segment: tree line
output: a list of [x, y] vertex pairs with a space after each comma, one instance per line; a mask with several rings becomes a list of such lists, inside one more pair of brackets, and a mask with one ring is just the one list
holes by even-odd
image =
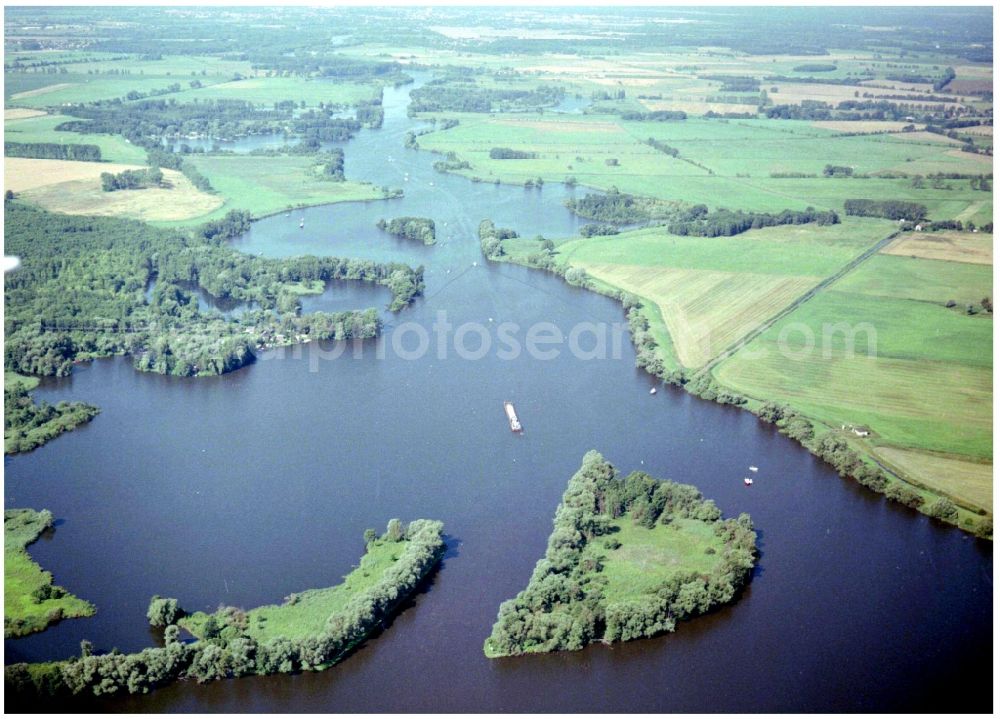
[[[315, 635], [294, 639], [282, 637], [258, 642], [238, 620], [243, 613], [238, 610], [223, 613], [223, 624], [216, 620], [214, 630], [193, 643], [182, 642], [178, 625], [169, 623], [164, 630], [165, 646], [128, 654], [116, 651], [95, 655], [89, 641], [81, 643], [81, 656], [63, 661], [32, 665], [21, 663], [5, 667], [5, 690], [19, 702], [46, 701], [71, 698], [145, 693], [179, 679], [192, 679], [201, 683], [232, 677], [320, 670], [328, 668], [375, 631], [412, 595], [423, 579], [437, 566], [445, 547], [441, 522], [418, 518], [402, 528], [402, 536], [386, 534], [379, 541], [400, 543], [397, 560], [373, 583], [350, 597], [345, 606], [330, 615], [323, 630]], [[157, 623], [177, 618], [181, 613], [175, 601], [155, 597], [150, 606], [149, 619]]]
[[709, 212], [707, 206], [702, 204], [693, 207], [681, 213], [677, 219], [668, 225], [668, 231], [673, 234], [710, 237], [738, 235], [749, 230], [782, 225], [815, 223], [821, 226], [840, 223], [838, 215], [832, 211], [822, 211], [810, 207], [803, 211], [785, 210], [780, 213], [766, 213], [735, 211], [724, 209]]
[[9, 157], [99, 162], [102, 160], [100, 147], [92, 144], [28, 143], [4, 142], [4, 156]]
[[563, 99], [565, 91], [562, 87], [541, 85], [533, 89], [498, 89], [478, 87], [471, 83], [456, 82], [454, 78], [434, 80], [411, 92], [408, 112], [410, 116], [423, 112], [438, 112], [447, 111], [479, 113], [526, 110], [553, 106]]
[[492, 147], [489, 153], [490, 159], [498, 160], [521, 159], [533, 159], [537, 158], [537, 153], [528, 151], [517, 150], [505, 147]]
[[655, 122], [678, 121], [687, 120], [687, 114], [683, 111], [677, 111], [662, 110], [645, 112], [637, 111], [626, 111], [621, 113], [620, 116], [624, 121]]
[[[594, 641], [625, 641], [675, 630], [676, 623], [731, 601], [749, 578], [756, 554], [756, 537], [750, 517], [744, 514], [737, 519], [722, 520], [720, 510], [693, 486], [655, 479], [640, 471], [623, 477], [595, 450], [585, 454], [580, 468], [571, 478], [556, 513], [544, 558], [537, 563], [527, 587], [512, 600], [502, 602], [494, 628], [484, 644], [484, 652], [490, 657], [562, 650], [577, 650]], [[654, 591], [624, 600], [609, 601], [604, 591], [603, 563], [614, 560], [585, 549], [595, 546], [613, 551], [620, 546], [611, 523], [624, 517], [647, 530], [683, 519], [707, 523], [724, 547], [714, 568], [707, 575], [680, 568]]]
[[913, 222], [918, 222], [927, 216], [927, 207], [919, 203], [897, 200], [847, 199], [844, 204], [845, 214], [854, 216], [877, 217], [895, 220], [907, 220]]

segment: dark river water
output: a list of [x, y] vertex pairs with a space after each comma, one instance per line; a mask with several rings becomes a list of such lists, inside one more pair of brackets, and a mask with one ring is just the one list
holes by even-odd
[[[624, 320], [618, 303], [519, 266], [484, 264], [474, 232], [485, 216], [528, 235], [569, 236], [578, 224], [561, 205], [570, 190], [550, 184], [538, 191], [476, 183], [432, 171], [434, 155], [402, 148], [408, 87], [385, 91], [386, 127], [364, 132], [345, 146], [347, 176], [406, 189], [400, 200], [311, 208], [298, 215], [262, 219], [236, 246], [274, 256], [308, 252], [400, 260], [426, 266], [427, 296], [388, 320], [384, 337], [353, 349], [317, 343], [262, 355], [255, 365], [224, 377], [183, 379], [136, 373], [125, 359], [80, 365], [71, 378], [44, 381], [38, 398], [87, 400], [103, 408], [96, 420], [30, 454], [6, 459], [5, 506], [50, 508], [59, 520], [55, 532], [32, 546], [32, 554], [62, 585], [98, 606], [96, 617], [61, 622], [43, 633], [5, 643], [6, 662], [68, 657], [85, 637], [101, 649], [137, 650], [157, 641], [144, 616], [151, 594], [177, 597], [187, 610], [279, 602], [291, 592], [337, 583], [363, 551], [362, 532], [394, 517], [443, 519], [450, 549], [440, 569], [408, 608], [344, 662], [323, 673], [170, 685], [149, 695], [108, 701], [100, 708], [115, 711], [433, 712], [474, 711], [990, 711], [992, 687], [992, 546], [843, 481], [827, 466], [749, 414], [666, 389], [650, 396], [651, 378], [634, 368], [634, 350], [616, 325]], [[523, 588], [545, 547], [558, 499], [585, 452], [595, 447], [618, 467], [695, 484], [729, 516], [747, 510], [759, 528], [760, 567], [738, 602], [663, 637], [577, 652], [490, 661], [481, 652], [500, 603]], [[438, 223], [439, 244], [432, 247], [393, 239], [373, 227], [378, 217], [429, 215]], [[498, 329], [504, 324], [520, 345], [544, 322], [580, 340], [543, 346], [556, 354], [502, 352]], [[525, 435], [511, 435], [501, 403], [515, 400]], [[363, 306], [384, 304], [388, 295], [354, 287]], [[470, 324], [461, 357], [451, 341], [465, 322]], [[599, 335], [609, 344], [605, 358], [576, 356], [598, 348]], [[753, 488], [741, 482], [750, 464], [761, 468]], [[492, 343], [480, 359], [468, 359], [486, 338]], [[418, 353], [425, 332], [429, 350]]]

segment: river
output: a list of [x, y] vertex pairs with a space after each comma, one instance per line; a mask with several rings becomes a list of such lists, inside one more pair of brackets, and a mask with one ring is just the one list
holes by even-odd
[[[475, 229], [486, 216], [527, 236], [569, 237], [579, 223], [561, 204], [574, 190], [549, 183], [539, 191], [470, 181], [434, 171], [432, 154], [402, 148], [403, 134], [422, 125], [405, 115], [409, 87], [385, 90], [386, 125], [345, 143], [346, 176], [405, 189], [402, 199], [318, 207], [260, 220], [235, 246], [271, 257], [308, 252], [424, 264], [426, 296], [388, 320], [384, 336], [353, 354], [319, 343], [263, 354], [255, 365], [223, 377], [187, 379], [137, 373], [121, 358], [80, 365], [69, 378], [44, 380], [37, 398], [87, 400], [103, 408], [96, 420], [27, 455], [5, 458], [5, 507], [51, 508], [58, 520], [55, 532], [32, 546], [31, 553], [60, 583], [99, 608], [95, 617], [65, 621], [39, 634], [5, 643], [7, 661], [51, 659], [76, 654], [84, 637], [101, 649], [137, 650], [158, 641], [144, 619], [151, 594], [177, 597], [187, 610], [279, 602], [291, 592], [337, 583], [363, 551], [362, 532], [394, 517], [443, 519], [450, 547], [438, 573], [389, 627], [340, 664], [323, 673], [170, 685], [147, 696], [108, 700], [101, 708], [114, 711], [427, 712], [484, 711], [990, 711], [992, 689], [992, 546], [863, 490], [748, 413], [668, 389], [649, 395], [654, 380], [634, 368], [635, 353], [625, 337], [618, 358], [582, 360], [557, 343], [555, 358], [502, 357], [495, 344], [479, 360], [463, 359], [449, 343], [440, 355], [432, 325], [443, 311], [454, 329], [470, 321], [491, 337], [503, 322], [517, 323], [521, 342], [533, 324], [551, 322], [566, 335], [580, 325], [611, 334], [623, 317], [619, 304], [540, 272], [482, 261]], [[490, 661], [480, 650], [501, 602], [522, 590], [545, 548], [556, 504], [583, 454], [595, 447], [618, 467], [695, 484], [729, 516], [749, 511], [759, 530], [760, 561], [751, 584], [734, 605], [680, 626], [672, 635], [577, 652]], [[373, 227], [378, 217], [433, 216], [440, 240], [432, 247], [392, 238]], [[509, 432], [501, 405], [513, 399], [526, 429], [522, 437]], [[419, 325], [429, 333], [430, 350], [413, 360], [420, 337]], [[741, 481], [750, 464], [761, 468], [752, 488]], [[481, 339], [470, 332], [465, 347], [475, 348]]]

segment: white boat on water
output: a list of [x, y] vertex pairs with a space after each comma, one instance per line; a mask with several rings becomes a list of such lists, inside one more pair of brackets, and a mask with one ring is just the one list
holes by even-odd
[[758, 472], [758, 467], [752, 465], [748, 467], [750, 471], [755, 473]]
[[652, 388], [651, 388], [649, 393], [650, 395], [654, 395], [657, 393], [657, 389], [654, 387]]
[[749, 486], [753, 484], [753, 479], [749, 477], [745, 477], [744, 480], [744, 485]]

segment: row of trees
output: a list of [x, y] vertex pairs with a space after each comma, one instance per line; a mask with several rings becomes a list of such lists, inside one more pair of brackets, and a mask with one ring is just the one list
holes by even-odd
[[[112, 653], [95, 655], [88, 641], [82, 644], [80, 658], [40, 665], [14, 664], [5, 668], [5, 689], [20, 701], [45, 700], [66, 697], [145, 693], [177, 679], [188, 678], [203, 682], [233, 677], [325, 669], [380, 627], [416, 589], [421, 581], [438, 563], [445, 547], [441, 521], [415, 520], [406, 527], [397, 559], [376, 581], [351, 597], [343, 608], [330, 615], [323, 630], [316, 635], [293, 639], [278, 637], [262, 643], [246, 633], [237, 620], [221, 627], [219, 622], [206, 636], [191, 644], [181, 643], [179, 628], [173, 623], [165, 627], [165, 647], [146, 649], [135, 654]], [[150, 607], [150, 619], [158, 624], [178, 616], [177, 606], [172, 601], [155, 598]], [[235, 620], [244, 613], [237, 611], [226, 613]], [[381, 541], [396, 541], [386, 535]]]
[[644, 112], [638, 111], [626, 111], [621, 113], [621, 119], [628, 121], [653, 122], [678, 121], [687, 120], [687, 113], [680, 111], [658, 110], [660, 111], [648, 111]]
[[565, 91], [562, 87], [541, 85], [533, 89], [507, 89], [478, 87], [471, 83], [456, 82], [455, 78], [440, 78], [410, 92], [409, 116], [422, 112], [436, 112], [449, 111], [479, 113], [526, 110], [553, 106], [563, 99]]
[[[709, 611], [712, 607], [731, 601], [750, 575], [756, 550], [752, 521], [745, 514], [736, 519], [724, 520], [713, 502], [704, 499], [695, 487], [656, 479], [639, 471], [622, 478], [597, 451], [589, 451], [583, 458], [582, 466], [570, 480], [556, 513], [545, 556], [538, 562], [526, 589], [501, 605], [493, 631], [484, 644], [484, 652], [491, 657], [560, 650], [576, 650], [593, 641], [624, 641], [674, 630], [677, 621]], [[621, 547], [612, 530], [612, 521], [625, 517], [648, 529], [680, 519], [696, 520], [710, 525], [723, 546], [716, 566], [706, 575], [680, 568], [654, 591], [621, 600], [608, 600], [604, 593], [603, 562], [614, 561], [587, 549], [596, 545], [611, 550]]]
[[28, 143], [4, 142], [4, 156], [10, 157], [100, 162], [102, 158], [100, 147], [92, 144]]
[[905, 220], [913, 222], [918, 222], [927, 216], [927, 207], [919, 203], [897, 200], [847, 199], [844, 204], [845, 214], [855, 216], [878, 217], [895, 220]]
[[712, 237], [737, 235], [749, 230], [782, 225], [815, 223], [821, 226], [836, 224], [840, 221], [838, 215], [832, 211], [821, 211], [810, 207], [803, 211], [785, 210], [780, 213], [758, 213], [721, 209], [710, 213], [705, 205], [697, 205], [683, 213], [681, 217], [669, 224], [668, 229], [671, 234]]
[[[78, 118], [61, 123], [56, 130], [121, 135], [134, 144], [148, 149], [161, 148], [163, 138], [188, 136], [230, 138], [250, 135], [286, 133], [306, 139], [312, 137], [325, 141], [347, 140], [362, 126], [358, 119], [335, 117], [335, 111], [330, 107], [303, 109], [293, 102], [279, 102], [269, 106], [259, 105], [243, 100], [215, 100], [188, 102], [158, 99], [126, 103], [105, 101], [67, 108], [64, 112]], [[370, 123], [372, 116], [365, 116]]]
[[407, 216], [389, 220], [381, 219], [375, 224], [378, 228], [396, 237], [420, 241], [427, 245], [433, 245], [436, 240], [435, 222], [429, 218]]

